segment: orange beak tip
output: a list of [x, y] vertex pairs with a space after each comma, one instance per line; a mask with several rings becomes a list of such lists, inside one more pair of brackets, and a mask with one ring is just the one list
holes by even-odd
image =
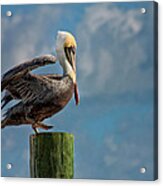
[[80, 105], [80, 101], [76, 103], [76, 106], [79, 106]]

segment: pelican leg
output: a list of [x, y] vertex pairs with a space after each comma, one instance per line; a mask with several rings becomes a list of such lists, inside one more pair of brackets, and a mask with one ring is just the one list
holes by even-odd
[[33, 121], [35, 120], [31, 118], [26, 115], [26, 119], [28, 122], [29, 120], [31, 124], [32, 122], [32, 129], [34, 130], [35, 134], [38, 134], [39, 132], [37, 128], [38, 128], [37, 122]]
[[32, 124], [32, 129], [34, 130], [35, 134], [38, 134], [37, 124]]
[[32, 124], [32, 129], [34, 130], [37, 135], [38, 133], [38, 129], [36, 128], [41, 128], [45, 130], [49, 130], [49, 129], [53, 128], [53, 126], [49, 126], [44, 124], [44, 123], [37, 121], [39, 122], [36, 122], [30, 118], [28, 116], [28, 121], [32, 121], [30, 122], [34, 124]]

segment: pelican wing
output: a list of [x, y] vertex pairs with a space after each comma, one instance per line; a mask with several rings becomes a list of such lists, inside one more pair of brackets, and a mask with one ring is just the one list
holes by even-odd
[[39, 104], [44, 102], [46, 103], [50, 101], [54, 98], [55, 93], [57, 92], [57, 88], [60, 81], [63, 77], [63, 76], [58, 74], [50, 75], [37, 75], [29, 73], [28, 72], [25, 76], [21, 77], [17, 80], [14, 80], [14, 79], [10, 82], [6, 88], [6, 93], [2, 100], [3, 104], [1, 108], [5, 107], [5, 105], [9, 102], [14, 99], [21, 99], [24, 104], [28, 103], [29, 104]]
[[13, 80], [11, 84], [8, 87], [8, 89], [12, 95], [13, 94], [17, 95], [13, 97], [20, 98], [23, 102], [24, 103], [30, 103], [34, 104], [44, 102], [46, 102], [51, 99], [51, 98], [55, 92], [54, 93], [55, 89], [53, 86], [55, 86], [58, 81], [55, 81], [45, 75], [36, 75], [28, 73], [23, 77], [18, 80], [20, 81], [15, 81]]
[[56, 61], [56, 57], [51, 55], [45, 55], [40, 57], [39, 57], [27, 62], [21, 64], [13, 68], [7, 72], [3, 75], [1, 83], [2, 90], [2, 92], [5, 88], [6, 92], [2, 100], [3, 103], [2, 108], [9, 102], [14, 99], [20, 99], [25, 103], [34, 101], [38, 101], [42, 99], [48, 95], [49, 96], [46, 92], [50, 87], [51, 81], [56, 78], [57, 79], [62, 77], [59, 75], [49, 75], [45, 76], [41, 75], [35, 75], [30, 73], [30, 71], [39, 67], [50, 64], [54, 64]]
[[39, 57], [35, 58], [30, 61], [28, 61], [17, 66], [16, 66], [5, 73], [2, 78], [1, 85], [1, 91], [3, 91], [9, 83], [10, 82], [13, 80], [17, 80], [22, 77], [26, 75], [28, 72], [33, 70], [39, 67], [44, 66], [49, 64], [53, 64], [56, 63], [56, 59], [57, 60], [55, 56], [51, 55], [46, 55]]

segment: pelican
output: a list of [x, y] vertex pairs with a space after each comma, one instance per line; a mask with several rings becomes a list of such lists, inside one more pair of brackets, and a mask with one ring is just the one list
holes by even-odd
[[[19, 102], [5, 112], [4, 118], [1, 122], [1, 128], [4, 128], [8, 126], [16, 126], [20, 125], [27, 124], [31, 125], [34, 131], [38, 134], [38, 128], [41, 128], [47, 130], [53, 127], [45, 124], [42, 121], [47, 118], [50, 117], [63, 109], [67, 104], [71, 100], [73, 93], [77, 106], [79, 102], [79, 97], [77, 84], [76, 77], [76, 51], [77, 45], [76, 41], [74, 37], [71, 33], [63, 31], [58, 31], [56, 42], [56, 57], [52, 55], [45, 55], [38, 57], [26, 62], [19, 65], [11, 69], [4, 74], [2, 78], [1, 85], [1, 90], [4, 91], [5, 89], [5, 94], [2, 100], [2, 108], [12, 100], [19, 100]], [[63, 69], [63, 74], [60, 75], [56, 74], [40, 75], [32, 73], [31, 71], [39, 67], [50, 64], [55, 64], [58, 59], [60, 64]]]

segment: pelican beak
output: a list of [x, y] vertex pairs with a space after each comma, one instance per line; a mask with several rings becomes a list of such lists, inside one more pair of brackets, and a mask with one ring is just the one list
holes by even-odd
[[76, 103], [77, 106], [80, 102], [79, 96], [77, 83], [74, 83], [74, 96]]
[[72, 80], [73, 78], [74, 88], [74, 96], [76, 104], [77, 105], [78, 105], [80, 101], [79, 96], [78, 88], [76, 78], [76, 55], [75, 48], [73, 47], [65, 47], [65, 53], [67, 58], [69, 62], [72, 67], [73, 71], [71, 74]]

